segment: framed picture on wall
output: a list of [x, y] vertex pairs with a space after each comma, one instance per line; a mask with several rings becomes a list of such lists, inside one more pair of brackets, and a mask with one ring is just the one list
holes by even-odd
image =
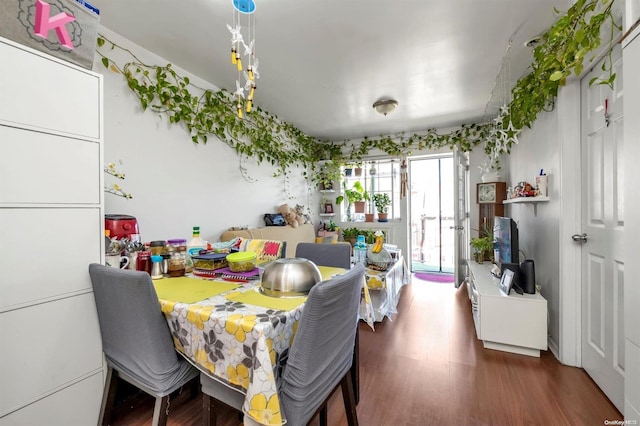
[[334, 211], [332, 203], [326, 203], [324, 207], [324, 213], [333, 214], [334, 212]]

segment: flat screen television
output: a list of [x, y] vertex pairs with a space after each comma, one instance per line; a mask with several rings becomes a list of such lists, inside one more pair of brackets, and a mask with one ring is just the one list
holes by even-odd
[[494, 259], [497, 265], [501, 268], [503, 264], [519, 264], [519, 252], [518, 229], [516, 222], [512, 219], [507, 217], [502, 217], [496, 216], [494, 220], [494, 227], [493, 231], [494, 235]]

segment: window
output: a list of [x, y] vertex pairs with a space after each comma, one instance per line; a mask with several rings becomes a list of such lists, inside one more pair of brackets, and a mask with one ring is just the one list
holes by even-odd
[[[362, 170], [361, 175], [357, 176], [353, 171], [348, 175], [343, 172], [343, 181], [340, 190], [343, 196], [345, 189], [352, 189], [355, 183], [359, 181], [363, 188], [371, 195], [377, 193], [387, 193], [391, 200], [391, 204], [388, 209], [388, 219], [400, 219], [400, 160], [379, 160], [377, 161], [366, 161], [362, 163]], [[348, 207], [348, 203], [345, 199], [339, 207], [344, 219], [348, 221], [348, 216], [351, 215], [351, 221], [364, 221], [364, 213], [355, 213], [351, 205], [351, 211], [347, 211]], [[365, 209], [365, 213], [376, 213], [375, 207], [371, 201], [367, 201]], [[352, 167], [344, 167], [342, 172], [346, 169]]]

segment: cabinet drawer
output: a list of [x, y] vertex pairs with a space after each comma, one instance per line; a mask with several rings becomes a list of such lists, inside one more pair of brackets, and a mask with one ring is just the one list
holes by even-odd
[[77, 296], [40, 304], [21, 309], [0, 313], [0, 335], [3, 343], [0, 347], [0, 416], [31, 403], [65, 386], [83, 376], [102, 369], [101, 341], [93, 292]]
[[100, 162], [100, 143], [90, 142], [0, 125], [0, 203], [54, 203], [58, 204], [71, 203], [99, 203], [102, 189], [100, 185], [102, 169]]
[[10, 414], [5, 417], [0, 418], [0, 426], [30, 426], [37, 425], [58, 426], [91, 425], [97, 425], [103, 387], [103, 373], [99, 372], [83, 380]]
[[[101, 76], [47, 56], [42, 56], [8, 44], [0, 40], [0, 90], [3, 100], [0, 104], [0, 120], [16, 125], [24, 125], [29, 127], [72, 135], [97, 139], [101, 138], [101, 93], [102, 87]], [[28, 82], [28, 84], [16, 84], [16, 82]], [[11, 102], [12, 99], [20, 102]]]
[[[0, 312], [10, 307], [33, 303], [82, 291], [90, 291], [92, 287], [88, 272], [88, 264], [101, 261], [101, 239], [103, 223], [100, 208], [57, 209], [53, 208], [0, 208], [0, 267], [2, 274], [0, 281]], [[25, 239], [25, 235], [36, 236]]]

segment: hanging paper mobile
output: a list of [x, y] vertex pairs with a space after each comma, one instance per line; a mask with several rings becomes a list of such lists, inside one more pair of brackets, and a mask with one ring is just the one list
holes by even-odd
[[[255, 80], [259, 78], [258, 67], [258, 61], [255, 55], [255, 18], [253, 17], [256, 7], [255, 1], [251, 0], [232, 0], [233, 9], [233, 25], [226, 25], [231, 34], [231, 61], [236, 67], [238, 74], [238, 78], [236, 81], [236, 91], [234, 95], [237, 99], [237, 109], [238, 117], [242, 118], [242, 101], [245, 97], [245, 91], [247, 91], [246, 102], [246, 111], [251, 112], [256, 85]], [[245, 48], [243, 53], [247, 58], [247, 62], [246, 71], [244, 75], [246, 82], [244, 86], [240, 86], [241, 74], [243, 71], [243, 67], [241, 55], [241, 48]], [[247, 29], [246, 38], [241, 32], [243, 27]], [[244, 26], [240, 24], [243, 19], [246, 21]], [[249, 41], [248, 45], [245, 40]]]

